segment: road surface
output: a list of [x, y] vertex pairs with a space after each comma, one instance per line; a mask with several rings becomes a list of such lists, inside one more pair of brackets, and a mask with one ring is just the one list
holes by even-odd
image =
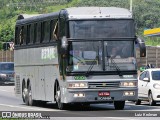
[[85, 117], [88, 120], [97, 120], [97, 117], [99, 117], [99, 119], [110, 120], [110, 119], [121, 120], [125, 120], [129, 119], [133, 120], [137, 119], [142, 120], [151, 119], [147, 116], [153, 117], [151, 118], [157, 120], [160, 118], [154, 116], [160, 116], [160, 103], [159, 103], [155, 106], [149, 106], [148, 102], [143, 102], [142, 105], [136, 106], [133, 102], [127, 101], [124, 110], [114, 110], [114, 108], [113, 104], [94, 104], [89, 107], [73, 108], [73, 106], [72, 106], [67, 110], [61, 110], [57, 109], [56, 105], [50, 103], [44, 106], [45, 105], [33, 106], [26, 106], [23, 102], [21, 98], [19, 98], [15, 97], [14, 90], [14, 86], [0, 86], [0, 111], [2, 115], [2, 112], [17, 112], [22, 114], [25, 113], [40, 113], [47, 116], [52, 117], [52, 119], [65, 120], [70, 120], [74, 119], [75, 116], [77, 120], [81, 120], [81, 117]]

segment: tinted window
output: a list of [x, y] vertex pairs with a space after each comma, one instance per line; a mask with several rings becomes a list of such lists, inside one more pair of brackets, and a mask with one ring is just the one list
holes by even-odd
[[24, 27], [25, 26], [22, 26], [20, 30], [20, 45], [24, 44], [25, 34], [24, 30], [25, 32]]
[[26, 44], [29, 44], [30, 42], [31, 36], [30, 35], [30, 31], [31, 25], [27, 25], [27, 35]]
[[38, 27], [37, 29], [37, 23], [35, 23], [34, 26], [34, 39], [33, 43], [36, 43], [37, 41], [37, 31]]
[[63, 37], [65, 34], [65, 21], [62, 17], [60, 20], [60, 37]]
[[51, 35], [51, 40], [57, 40], [58, 34], [58, 20], [56, 19], [52, 20], [51, 21], [51, 32], [50, 35], [51, 33], [50, 37]]
[[131, 20], [111, 20], [107, 19], [109, 20], [94, 20], [90, 21], [84, 20], [85, 21], [81, 20], [71, 21], [69, 22], [70, 36], [72, 38], [97, 38], [116, 37], [133, 37], [135, 36], [134, 27], [134, 22]]
[[15, 34], [15, 43], [17, 46], [20, 42], [20, 28], [18, 27], [16, 27]]
[[152, 73], [152, 79], [155, 80], [160, 80], [160, 71], [152, 71], [151, 75]]
[[30, 43], [33, 43], [34, 39], [34, 24], [31, 24], [30, 29]]
[[42, 43], [41, 38], [41, 23], [38, 23], [37, 26], [37, 40], [36, 40], [39, 44], [40, 40]]
[[140, 75], [139, 80], [143, 80], [145, 78], [146, 72], [144, 72]]
[[9, 64], [5, 63], [7, 64], [1, 64], [0, 68], [1, 67], [0, 69], [3, 71], [13, 71], [14, 69], [14, 64], [8, 63]]
[[145, 78], [149, 78], [150, 80], [150, 76], [148, 71], [147, 70]]
[[23, 44], [25, 45], [27, 43], [26, 39], [27, 41], [27, 26], [24, 26], [24, 32], [23, 30], [24, 40]]
[[48, 42], [49, 42], [50, 38], [50, 21], [45, 21], [47, 22], [43, 22], [43, 41]]

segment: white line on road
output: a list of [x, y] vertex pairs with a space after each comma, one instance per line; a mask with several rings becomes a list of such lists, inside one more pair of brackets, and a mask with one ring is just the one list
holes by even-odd
[[9, 93], [13, 93], [14, 95], [14, 92], [13, 91], [3, 90], [0, 89], [0, 91]]
[[[34, 108], [32, 108], [28, 106], [24, 107], [11, 105], [4, 104], [0, 104], [0, 106], [10, 107], [14, 108], [18, 108], [31, 110], [42, 111], [60, 111], [60, 110], [50, 109], [40, 108], [40, 109], [36, 107]], [[61, 110], [61, 111], [62, 111], [63, 110]]]
[[105, 118], [109, 119], [107, 118], [112, 119], [116, 120], [114, 119], [123, 120], [129, 120], [127, 119], [132, 120], [136, 120], [134, 119], [133, 119], [126, 117], [127, 118], [123, 117], [105, 117]]

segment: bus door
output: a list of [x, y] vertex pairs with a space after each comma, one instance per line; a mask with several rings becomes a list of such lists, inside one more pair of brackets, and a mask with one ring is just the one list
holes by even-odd
[[40, 100], [45, 100], [45, 80], [44, 67], [43, 66], [39, 66], [38, 69], [37, 73], [38, 71], [38, 76], [39, 76], [37, 80], [36, 78], [37, 81], [38, 86], [37, 84], [38, 87], [38, 91], [35, 93], [39, 94], [37, 95]]
[[45, 90], [46, 100], [49, 101], [54, 101], [54, 93], [53, 95], [54, 89], [55, 78], [54, 74], [55, 68], [54, 67], [56, 66], [51, 65], [53, 66], [46, 66], [44, 67], [45, 73]]

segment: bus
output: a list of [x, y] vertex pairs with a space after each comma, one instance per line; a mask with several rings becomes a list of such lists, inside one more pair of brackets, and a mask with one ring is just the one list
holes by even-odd
[[[14, 53], [15, 75], [15, 90], [16, 96], [22, 97], [23, 101], [28, 105], [32, 106], [40, 102], [46, 103], [47, 102], [56, 103], [59, 109], [66, 109], [66, 106], [71, 105], [88, 105], [96, 103], [113, 103], [116, 110], [124, 109], [126, 99], [134, 101], [138, 99], [137, 92], [138, 91], [137, 84], [137, 73], [136, 50], [136, 44], [139, 44], [140, 54], [141, 58], [146, 56], [146, 50], [144, 41], [136, 36], [134, 21], [132, 14], [129, 10], [123, 8], [111, 7], [73, 7], [64, 9], [57, 12], [49, 13], [24, 19], [18, 19], [15, 28], [15, 48]], [[112, 57], [112, 52], [116, 50], [117, 57]]]

